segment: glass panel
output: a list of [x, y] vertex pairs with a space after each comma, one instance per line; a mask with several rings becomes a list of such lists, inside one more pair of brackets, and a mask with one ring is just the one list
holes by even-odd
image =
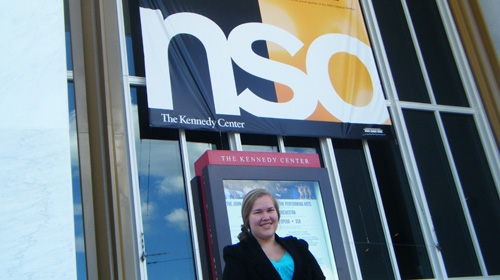
[[406, 0], [410, 12], [414, 28], [416, 32], [420, 49], [422, 53], [437, 103], [445, 105], [465, 106], [469, 106], [456, 64], [441, 19], [437, 6], [436, 0]]
[[146, 255], [148, 279], [163, 279], [168, 275], [175, 275], [182, 279], [195, 279], [191, 240], [184, 184], [180, 156], [179, 145], [177, 141], [142, 140], [138, 148], [139, 158], [139, 179]]
[[[185, 189], [184, 185], [179, 144], [178, 140], [152, 140], [136, 139], [136, 146], [139, 174], [139, 182], [141, 201], [141, 206], [144, 234], [148, 279], [164, 279], [169, 276], [174, 275], [182, 279], [195, 279], [195, 275], [193, 255], [187, 208]], [[133, 106], [137, 108], [137, 90], [131, 89]], [[135, 130], [139, 131], [137, 115], [134, 115]]]
[[499, 240], [500, 234], [500, 202], [499, 195], [492, 177], [491, 171], [488, 165], [484, 151], [472, 116], [453, 114], [444, 114], [443, 112], [442, 117], [445, 127], [449, 143], [451, 148], [469, 210], [481, 248], [483, 257], [490, 275], [500, 275], [500, 254], [500, 244]]
[[376, 203], [363, 149], [360, 141], [333, 141], [335, 155], [339, 170], [342, 187], [344, 194], [357, 253], [363, 279], [394, 279], [389, 255]]
[[277, 136], [263, 135], [245, 134], [241, 134], [242, 149], [245, 151], [271, 152], [278, 152]]
[[401, 154], [394, 140], [390, 141], [370, 141], [370, 150], [384, 207], [386, 218], [388, 223], [401, 277], [403, 279], [417, 279], [434, 278], [430, 262], [417, 215], [413, 198], [404, 167]]
[[453, 179], [448, 161], [433, 112], [405, 110], [404, 114], [414, 153], [416, 159], [433, 223], [447, 271], [449, 277], [480, 276], [481, 272], [474, 251], [468, 227], [467, 227], [462, 208]]
[[[71, 165], [73, 194], [73, 202], [75, 233], [75, 247], [76, 259], [77, 279], [87, 279], [85, 245], [84, 236], [83, 215], [79, 163], [78, 140], [76, 120], [74, 82], [68, 82], [68, 98], [70, 138]], [[69, 5], [68, 0], [64, 0], [65, 37], [66, 59], [67, 71], [73, 71], [71, 45], [71, 39], [69, 15]]]
[[286, 136], [288, 137], [283, 137], [283, 138], [287, 153], [304, 153], [321, 154], [321, 150], [319, 144], [319, 139], [317, 138], [305, 137], [292, 137]]
[[208, 143], [187, 142], [188, 156], [189, 164], [191, 179], [195, 177], [195, 173], [194, 164], [199, 158], [202, 155], [208, 150], [215, 150], [216, 148], [214, 144]]
[[197, 131], [186, 131], [186, 136], [188, 152], [188, 157], [191, 179], [195, 176], [194, 163], [198, 160], [200, 156], [204, 154], [207, 150], [228, 149], [227, 134], [222, 132], [221, 134], [213, 132]]
[[142, 43], [142, 37], [140, 21], [138, 1], [123, 0], [123, 8], [125, 28], [126, 39], [127, 55], [129, 75], [132, 76], [138, 76], [145, 77], [144, 62], [143, 50]]
[[76, 256], [77, 274], [77, 279], [87, 279], [86, 266], [85, 246], [84, 239], [83, 214], [81, 195], [80, 174], [79, 165], [78, 142], [76, 122], [75, 104], [74, 87], [74, 83], [68, 82], [68, 93], [70, 124], [70, 137], [71, 159], [71, 164], [72, 176], [74, 213], [75, 235]]
[[387, 55], [396, 87], [398, 92], [399, 99], [403, 101], [408, 101], [428, 103], [430, 102], [423, 77], [415, 51], [401, 4], [401, 0], [372, 0]]
[[65, 34], [66, 54], [67, 70], [72, 71], [73, 69], [72, 61], [71, 42], [70, 30], [69, 11], [69, 5], [68, 0], [64, 0], [65, 23]]

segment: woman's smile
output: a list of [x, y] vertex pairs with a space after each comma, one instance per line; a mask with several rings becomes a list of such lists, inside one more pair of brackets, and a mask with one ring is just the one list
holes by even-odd
[[272, 223], [270, 222], [264, 222], [266, 223], [262, 223], [261, 226], [267, 229], [268, 227], [269, 229], [272, 225]]

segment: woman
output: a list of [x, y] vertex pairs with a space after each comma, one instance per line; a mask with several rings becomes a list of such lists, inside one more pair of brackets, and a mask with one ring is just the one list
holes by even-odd
[[243, 200], [242, 209], [242, 216], [243, 222], [242, 231], [238, 236], [239, 244], [224, 247], [224, 256], [225, 266], [223, 274], [223, 280], [235, 280], [242, 279], [257, 280], [261, 279], [292, 280], [326, 279], [316, 260], [308, 249], [308, 244], [303, 240], [292, 237], [281, 238], [275, 234], [280, 219], [279, 206], [275, 198], [266, 189], [257, 189], [248, 193]]

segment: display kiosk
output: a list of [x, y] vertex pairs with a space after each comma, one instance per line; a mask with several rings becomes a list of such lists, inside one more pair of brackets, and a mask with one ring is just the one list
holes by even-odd
[[198, 200], [196, 212], [199, 238], [204, 241], [201, 246], [205, 276], [211, 279], [221, 279], [224, 266], [223, 247], [240, 242], [236, 239], [242, 225], [241, 208], [243, 198], [251, 189], [264, 188], [270, 191], [278, 200], [281, 216], [277, 234], [282, 237], [291, 235], [308, 242], [310, 250], [317, 260], [327, 279], [350, 279], [345, 252], [333, 199], [330, 181], [326, 169], [322, 168], [317, 154], [216, 151], [207, 151], [195, 164], [196, 176], [192, 182], [193, 197]]

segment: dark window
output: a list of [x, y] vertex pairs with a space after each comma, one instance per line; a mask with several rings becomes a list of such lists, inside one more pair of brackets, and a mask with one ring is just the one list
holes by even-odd
[[432, 112], [405, 110], [404, 115], [423, 186], [435, 230], [448, 275], [452, 277], [477, 276], [481, 275], [478, 263], [457, 191], [434, 115]]
[[372, 0], [383, 41], [398, 94], [399, 100], [416, 102], [429, 103], [430, 101], [412, 40], [403, 11], [400, 0]]
[[144, 58], [142, 42], [142, 36], [140, 20], [138, 1], [132, 0], [123, 0], [123, 7], [125, 31], [126, 36], [127, 58], [128, 65], [129, 75], [134, 76], [138, 76], [145, 77]]
[[370, 141], [370, 148], [372, 159], [376, 173], [378, 184], [384, 207], [386, 218], [388, 223], [401, 277], [404, 279], [415, 279], [434, 278], [430, 262], [417, 215], [411, 191], [398, 147], [394, 141]]
[[368, 169], [362, 146], [360, 141], [346, 141], [338, 140], [333, 143], [334, 149], [339, 171], [344, 195], [357, 253], [363, 279], [394, 279], [391, 263], [378, 210]]
[[469, 210], [480, 245], [483, 257], [490, 275], [500, 275], [500, 244], [499, 240], [500, 234], [500, 199], [492, 177], [480, 139], [472, 116], [467, 115], [451, 114], [443, 113], [442, 116], [446, 131], [448, 140], [451, 148]]
[[417, 37], [418, 43], [422, 53], [437, 103], [445, 105], [468, 106], [468, 102], [448, 40], [435, 0], [406, 0], [410, 12], [412, 21]]
[[227, 140], [227, 133], [223, 132], [223, 133], [207, 131], [197, 130], [186, 130], [186, 140], [190, 142], [210, 143], [212, 147], [211, 149], [225, 150], [229, 150], [229, 144]]

